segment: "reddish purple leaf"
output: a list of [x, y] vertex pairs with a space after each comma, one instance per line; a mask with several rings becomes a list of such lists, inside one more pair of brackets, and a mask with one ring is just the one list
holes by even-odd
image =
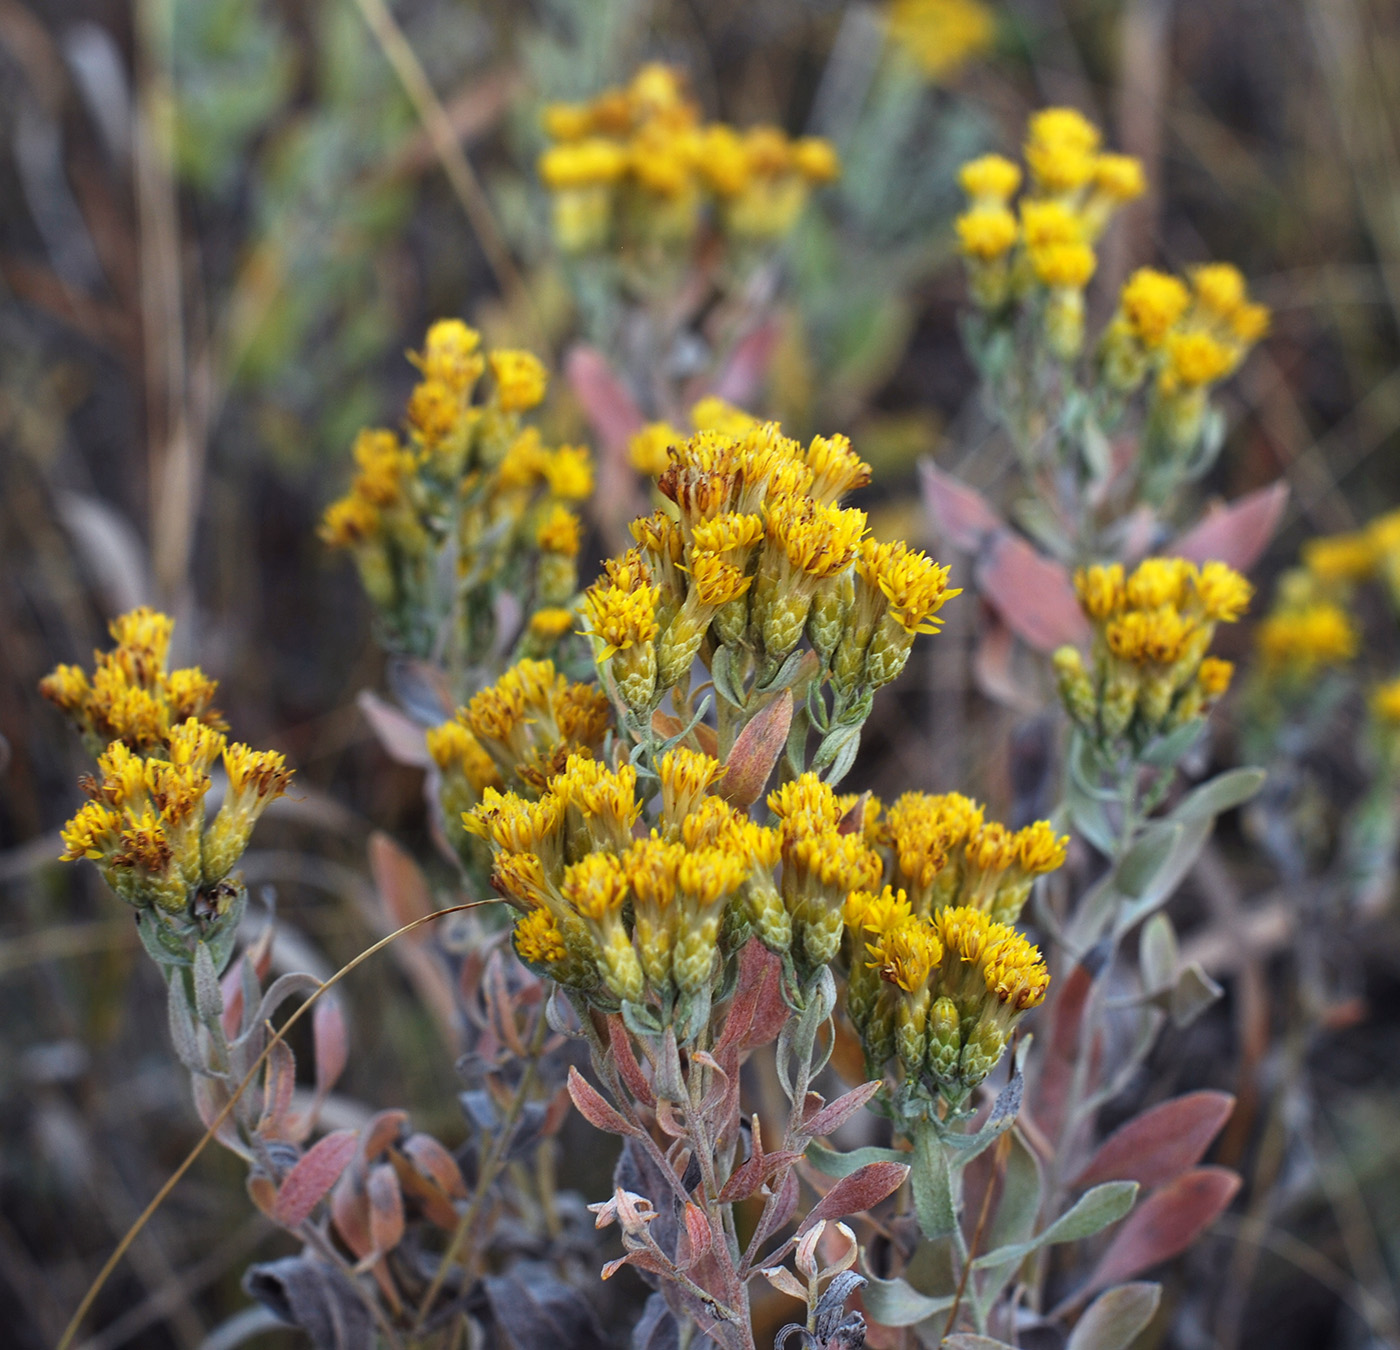
[[330, 1091], [344, 1070], [348, 1057], [348, 1035], [343, 1012], [338, 999], [332, 994], [321, 998], [313, 1013], [313, 1042], [315, 1058], [315, 1086], [318, 1095], [322, 1097]]
[[1012, 631], [994, 615], [990, 615], [982, 628], [973, 657], [973, 673], [980, 691], [990, 699], [1023, 714], [1032, 715], [1040, 709], [1042, 701], [1039, 691], [1022, 682], [1016, 673], [1015, 660], [1018, 648]]
[[975, 562], [974, 573], [978, 590], [1014, 632], [1036, 650], [1049, 653], [1065, 643], [1087, 648], [1091, 630], [1076, 598], [1069, 574], [1062, 565], [1045, 557], [1019, 537], [1004, 531], [990, 538]]
[[362, 690], [357, 697], [357, 705], [386, 753], [395, 762], [411, 767], [428, 768], [433, 763], [426, 747], [424, 728], [372, 691]]
[[640, 1132], [605, 1100], [582, 1076], [575, 1067], [571, 1066], [568, 1077], [568, 1092], [575, 1106], [588, 1122], [600, 1130], [625, 1136], [636, 1136]]
[[790, 1013], [781, 995], [781, 961], [754, 937], [742, 950], [735, 994], [726, 1017], [724, 1028], [714, 1050], [715, 1057], [733, 1078], [733, 1072], [725, 1056], [732, 1057], [737, 1068], [737, 1054], [768, 1043], [776, 1038]]
[[338, 1130], [323, 1137], [296, 1163], [278, 1188], [270, 1216], [281, 1226], [294, 1231], [306, 1220], [339, 1179], [354, 1156], [357, 1145], [357, 1135], [353, 1130]]
[[370, 1169], [365, 1192], [369, 1202], [369, 1223], [373, 1251], [385, 1254], [397, 1247], [404, 1234], [405, 1222], [402, 1192], [392, 1164], [382, 1163]]
[[565, 363], [566, 378], [603, 446], [615, 452], [625, 451], [628, 441], [646, 422], [635, 400], [614, 372], [603, 354], [592, 346], [580, 345], [570, 350]]
[[[652, 729], [661, 739], [668, 739], [680, 735], [686, 726], [679, 718], [658, 709], [652, 715]], [[690, 737], [702, 752], [714, 758], [719, 759], [717, 734], [714, 728], [702, 722], [691, 728]]]
[[726, 762], [725, 772], [718, 784], [718, 794], [733, 805], [746, 810], [761, 795], [786, 744], [793, 713], [793, 697], [790, 689], [786, 689], [744, 726], [736, 739]]
[[1146, 1190], [1162, 1186], [1198, 1163], [1232, 1112], [1236, 1099], [1226, 1092], [1200, 1091], [1177, 1097], [1148, 1110], [1119, 1128], [1105, 1140], [1074, 1184], [1083, 1189], [1107, 1180], [1136, 1180]]
[[748, 407], [762, 388], [781, 337], [781, 327], [777, 319], [770, 319], [761, 324], [736, 344], [713, 390], [716, 396], [738, 407]]
[[1005, 529], [1005, 522], [993, 506], [978, 492], [928, 460], [919, 465], [924, 502], [938, 536], [953, 547], [967, 553], [977, 553], [987, 536]]
[[610, 1044], [616, 1066], [624, 1083], [635, 1099], [648, 1107], [654, 1107], [656, 1103], [655, 1094], [636, 1057], [620, 1014], [610, 1014], [607, 1019]]
[[1216, 506], [1170, 547], [1170, 551], [1197, 563], [1219, 560], [1240, 571], [1247, 571], [1262, 555], [1279, 527], [1289, 494], [1288, 486], [1281, 481], [1249, 493], [1226, 506]]
[[[369, 867], [388, 921], [392, 928], [400, 928], [432, 913], [434, 908], [426, 878], [412, 857], [383, 832], [375, 830], [370, 837], [368, 849]], [[428, 934], [419, 930], [407, 937], [410, 942], [427, 940]]]
[[1064, 1121], [1069, 1088], [1074, 1076], [1073, 1069], [1078, 1053], [1084, 1012], [1093, 981], [1085, 967], [1080, 963], [1061, 981], [1051, 1009], [1050, 1030], [1045, 1055], [1038, 1072], [1035, 1102], [1035, 1120], [1047, 1138], [1056, 1142]]
[[777, 1200], [767, 1212], [757, 1231], [757, 1240], [759, 1247], [791, 1220], [797, 1209], [800, 1193], [800, 1187], [796, 1170], [792, 1169], [787, 1172], [780, 1186]]
[[264, 1104], [258, 1127], [259, 1134], [268, 1139], [288, 1138], [287, 1128], [296, 1080], [296, 1063], [293, 1053], [284, 1041], [275, 1041], [270, 1049], [265, 1069], [264, 1086]]
[[1241, 1179], [1237, 1173], [1223, 1167], [1201, 1167], [1184, 1173], [1166, 1187], [1151, 1194], [1123, 1221], [1082, 1295], [1125, 1281], [1183, 1252], [1225, 1210], [1240, 1187]]
[[408, 1123], [408, 1114], [400, 1109], [390, 1109], [376, 1113], [360, 1130], [360, 1155], [363, 1160], [368, 1161], [375, 1158], [394, 1143]]
[[906, 1164], [892, 1162], [873, 1162], [860, 1168], [838, 1181], [806, 1216], [799, 1229], [799, 1234], [807, 1232], [819, 1221], [840, 1219], [848, 1215], [869, 1210], [900, 1187], [911, 1170]]
[[713, 1236], [705, 1210], [693, 1202], [687, 1202], [683, 1211], [683, 1219], [686, 1249], [680, 1256], [680, 1269], [688, 1269], [705, 1256], [712, 1248]]
[[871, 1080], [849, 1091], [816, 1111], [803, 1123], [802, 1132], [810, 1138], [822, 1138], [836, 1130], [873, 1098], [883, 1085], [882, 1080]]
[[369, 1206], [356, 1168], [344, 1172], [332, 1191], [331, 1200], [331, 1215], [336, 1230], [357, 1259], [365, 1257], [373, 1248], [369, 1225]]

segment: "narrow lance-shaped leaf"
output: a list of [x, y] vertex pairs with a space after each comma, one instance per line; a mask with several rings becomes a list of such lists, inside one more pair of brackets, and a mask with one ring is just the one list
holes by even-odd
[[630, 1123], [597, 1092], [578, 1071], [576, 1067], [570, 1066], [567, 1086], [570, 1097], [577, 1109], [594, 1127], [604, 1131], [625, 1136], [636, 1136], [640, 1131]]
[[972, 1262], [975, 1270], [1019, 1259], [1043, 1246], [1081, 1240], [1092, 1236], [1124, 1217], [1132, 1207], [1138, 1188], [1136, 1181], [1107, 1182], [1090, 1190], [1078, 1200], [1074, 1206], [1040, 1234], [1028, 1241], [990, 1252]]
[[1115, 1236], [1086, 1287], [1084, 1294], [1127, 1280], [1183, 1252], [1221, 1214], [1239, 1189], [1241, 1177], [1227, 1168], [1202, 1166], [1182, 1175], [1166, 1187], [1153, 1193]]
[[798, 1232], [805, 1233], [821, 1220], [833, 1220], [870, 1209], [897, 1190], [909, 1173], [908, 1165], [890, 1162], [873, 1162], [838, 1181], [806, 1216]]
[[327, 1135], [317, 1142], [296, 1164], [278, 1187], [272, 1216], [278, 1224], [293, 1231], [311, 1215], [317, 1205], [329, 1192], [353, 1158], [357, 1144], [357, 1134], [351, 1130], [339, 1130]]
[[1149, 1190], [1165, 1184], [1198, 1163], [1231, 1114], [1235, 1100], [1231, 1094], [1215, 1091], [1197, 1091], [1166, 1101], [1125, 1123], [1105, 1140], [1075, 1183], [1082, 1187], [1108, 1180], [1132, 1180]]
[[1105, 1292], [1087, 1309], [1076, 1325], [1066, 1346], [1066, 1350], [1127, 1350], [1152, 1319], [1160, 1302], [1161, 1286], [1153, 1283], [1140, 1282], [1123, 1285]]

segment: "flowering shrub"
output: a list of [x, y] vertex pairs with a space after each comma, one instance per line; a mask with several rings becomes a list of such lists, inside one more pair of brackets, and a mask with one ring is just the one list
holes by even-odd
[[[1100, 151], [1098, 132], [1076, 112], [1052, 108], [1033, 117], [1022, 169], [995, 155], [963, 168], [971, 208], [956, 223], [975, 305], [968, 342], [1042, 506], [1075, 641], [1042, 644], [1066, 714], [1063, 776], [1046, 817], [1006, 825], [962, 792], [845, 793], [874, 704], [961, 594], [946, 563], [872, 531], [865, 511], [843, 503], [873, 472], [844, 434], [798, 439], [713, 397], [692, 407], [692, 434], [655, 421], [631, 436], [630, 461], [654, 479], [654, 507], [581, 595], [576, 567], [593, 470], [587, 450], [547, 446], [523, 417], [545, 399], [545, 366], [527, 351], [482, 349], [477, 331], [450, 319], [428, 329], [402, 432], [362, 432], [349, 494], [326, 509], [322, 538], [353, 553], [388, 651], [431, 692], [376, 714], [424, 768], [458, 891], [402, 928], [499, 896], [502, 913], [427, 961], [450, 963], [449, 1020], [468, 1031], [468, 1144], [456, 1154], [393, 1109], [307, 1144], [347, 1053], [346, 1016], [311, 976], [283, 976], [265, 990], [266, 943], [235, 949], [247, 893], [237, 868], [257, 818], [291, 780], [281, 754], [227, 744], [208, 678], [166, 668], [171, 620], [147, 609], [122, 616], [92, 675], [59, 666], [43, 690], [76, 724], [98, 764], [63, 841], [131, 905], [168, 983], [171, 1031], [209, 1131], [248, 1163], [250, 1195], [305, 1250], [249, 1273], [250, 1291], [330, 1345], [310, 1302], [385, 1343], [452, 1344], [473, 1325], [525, 1346], [546, 1340], [521, 1308], [546, 1304], [573, 1344], [602, 1342], [593, 1283], [579, 1277], [547, 1167], [523, 1165], [562, 1122], [565, 1102], [622, 1144], [610, 1194], [589, 1205], [597, 1230], [619, 1229], [621, 1257], [650, 1288], [635, 1343], [757, 1346], [769, 1289], [805, 1304], [776, 1343], [1000, 1345], [1035, 1326], [1091, 1350], [1125, 1346], [1153, 1317], [1159, 1290], [1134, 1278], [1185, 1248], [1228, 1204], [1239, 1178], [1198, 1163], [1230, 1110], [1216, 1093], [1174, 1098], [1098, 1140], [1095, 1117], [1144, 1064], [1166, 1019], [1185, 1027], [1219, 992], [1198, 966], [1182, 961], [1162, 907], [1200, 855], [1218, 816], [1255, 796], [1263, 775], [1235, 768], [1183, 791], [1183, 780], [1234, 668], [1210, 650], [1219, 626], [1242, 619], [1254, 588], [1221, 558], [1132, 554], [1123, 525], [1140, 502], [1164, 515], [1220, 446], [1207, 398], [1268, 325], [1232, 268], [1213, 264], [1184, 281], [1140, 270], [1086, 356], [1084, 292], [1111, 214], [1144, 189], [1136, 161]], [[623, 91], [547, 112], [553, 144], [540, 164], [567, 252], [688, 247], [707, 208], [726, 239], [771, 238], [790, 228], [810, 186], [836, 172], [829, 146], [701, 123], [672, 71], [649, 66]], [[1259, 678], [1297, 680], [1345, 652], [1316, 615], [1391, 556], [1372, 541], [1313, 547], [1307, 583], [1262, 627]], [[314, 1001], [315, 1102], [294, 1111], [295, 1058], [267, 1019], [296, 993]], [[1383, 687], [1372, 704], [1388, 775], [1397, 761], [1395, 690]], [[429, 891], [414, 863], [381, 842], [379, 864]], [[222, 763], [223, 804], [206, 826], [204, 803]], [[1125, 453], [1107, 454], [1107, 432], [1132, 426]]]

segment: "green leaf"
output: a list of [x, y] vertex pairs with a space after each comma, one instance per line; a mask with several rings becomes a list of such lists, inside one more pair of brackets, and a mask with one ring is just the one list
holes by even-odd
[[910, 1178], [916, 1215], [922, 1235], [929, 1241], [935, 1241], [953, 1232], [957, 1224], [956, 1209], [952, 1173], [944, 1146], [930, 1123], [926, 1122], [916, 1136]]
[[956, 1333], [943, 1339], [941, 1343], [942, 1350], [1015, 1350], [1009, 1344], [997, 1339], [973, 1333]]
[[1251, 799], [1261, 788], [1267, 776], [1264, 769], [1247, 767], [1226, 771], [1193, 790], [1172, 810], [1170, 818], [1179, 821], [1193, 821], [1213, 818]]
[[1223, 995], [1223, 989], [1194, 961], [1181, 974], [1171, 995], [1170, 1004], [1170, 1014], [1175, 1027], [1182, 1028], [1188, 1026], [1207, 1008]]
[[829, 1177], [840, 1179], [873, 1162], [898, 1162], [907, 1164], [911, 1159], [908, 1153], [876, 1146], [867, 1146], [844, 1152], [830, 1148], [815, 1140], [807, 1146], [805, 1157], [817, 1170]]
[[1116, 835], [1103, 802], [1086, 792], [1082, 786], [1071, 780], [1067, 790], [1066, 803], [1071, 830], [1078, 835], [1086, 839], [1103, 854], [1111, 856], [1116, 842]]
[[1147, 892], [1181, 840], [1185, 828], [1181, 824], [1164, 824], [1151, 826], [1128, 852], [1118, 866], [1115, 880], [1120, 893], [1131, 899], [1141, 899]]
[[218, 1022], [223, 1012], [223, 1000], [218, 977], [209, 947], [202, 940], [196, 947], [193, 964], [193, 984], [196, 1014], [201, 1022], [211, 1028]]
[[1121, 937], [1166, 902], [1175, 891], [1200, 854], [1214, 827], [1214, 816], [1192, 819], [1179, 826], [1181, 833], [1175, 838], [1168, 857], [1162, 862], [1142, 893], [1120, 907], [1116, 920], [1116, 931]]
[[1160, 1301], [1161, 1285], [1149, 1282], [1134, 1282], [1105, 1291], [1082, 1315], [1067, 1343], [1066, 1350], [1126, 1350], [1151, 1321]]
[[[1001, 1196], [987, 1241], [991, 1249], [1014, 1247], [1030, 1240], [1042, 1202], [1042, 1178], [1039, 1160], [1018, 1134], [1013, 1136], [1004, 1169]], [[1020, 1260], [1012, 1258], [1000, 1269], [989, 1273], [977, 1289], [977, 1301], [984, 1315], [989, 1311], [1005, 1284], [1018, 1268]]]
[[1139, 942], [1139, 964], [1144, 987], [1150, 995], [1172, 988], [1176, 982], [1179, 957], [1178, 945], [1171, 921], [1165, 914], [1159, 912], [1150, 919], [1144, 928]]
[[1032, 1240], [991, 1251], [973, 1261], [973, 1269], [980, 1269], [1020, 1260], [1040, 1247], [1082, 1240], [1096, 1234], [1125, 1216], [1133, 1206], [1139, 1185], [1130, 1181], [1116, 1181], [1102, 1184], [1091, 1189], [1069, 1210]]
[[1142, 762], [1153, 767], [1172, 768], [1181, 760], [1201, 736], [1207, 724], [1205, 718], [1195, 718], [1152, 742], [1141, 755]]
[[953, 1296], [930, 1297], [918, 1292], [902, 1279], [882, 1280], [871, 1277], [862, 1292], [862, 1300], [865, 1310], [873, 1320], [882, 1325], [892, 1327], [911, 1326], [950, 1309], [954, 1300]]

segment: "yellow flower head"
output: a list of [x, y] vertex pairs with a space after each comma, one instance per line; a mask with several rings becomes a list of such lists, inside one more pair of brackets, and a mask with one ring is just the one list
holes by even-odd
[[1110, 651], [1121, 659], [1137, 665], [1152, 663], [1167, 666], [1174, 664], [1186, 651], [1188, 643], [1197, 630], [1197, 622], [1168, 606], [1154, 611], [1131, 611], [1109, 622], [1105, 630], [1105, 637]]
[[1095, 171], [1100, 134], [1096, 127], [1075, 110], [1066, 108], [1049, 108], [1034, 114], [1030, 120], [1024, 152], [1027, 165], [1038, 189], [1046, 195], [1055, 196], [1074, 191], [1090, 181]]
[[1242, 274], [1233, 265], [1225, 263], [1199, 265], [1190, 272], [1196, 301], [1213, 316], [1228, 320], [1246, 300], [1246, 286]]
[[1372, 535], [1365, 530], [1351, 533], [1312, 538], [1304, 542], [1302, 549], [1302, 562], [1309, 572], [1324, 584], [1337, 583], [1349, 584], [1365, 580], [1374, 574], [1378, 558]]
[[1147, 350], [1154, 350], [1160, 346], [1167, 334], [1185, 312], [1191, 300], [1186, 287], [1177, 277], [1149, 268], [1140, 268], [1125, 283], [1120, 296], [1120, 306], [1135, 337]]
[[1010, 160], [998, 154], [988, 154], [964, 163], [959, 172], [959, 183], [965, 193], [976, 203], [1003, 206], [1013, 197], [1020, 185], [1022, 176], [1020, 168]]
[[1237, 363], [1238, 353], [1204, 329], [1169, 333], [1166, 338], [1167, 366], [1163, 374], [1176, 384], [1188, 388], [1196, 388], [1216, 382], [1232, 371]]
[[915, 993], [926, 986], [933, 971], [943, 960], [944, 948], [938, 933], [926, 920], [912, 917], [881, 933], [867, 948], [869, 955], [868, 968], [879, 971], [881, 978], [908, 993]]
[[818, 501], [827, 504], [836, 502], [849, 491], [865, 487], [871, 480], [871, 467], [857, 455], [847, 437], [838, 434], [831, 437], [815, 436], [805, 455], [806, 464], [812, 471], [811, 495]]
[[759, 425], [756, 418], [716, 395], [708, 395], [695, 403], [690, 410], [691, 421], [698, 432], [711, 431], [727, 437], [742, 437]]
[[737, 598], [749, 589], [751, 579], [744, 572], [715, 553], [697, 550], [692, 553], [689, 569], [693, 593], [701, 604], [707, 607], [716, 608]]
[[1375, 686], [1370, 695], [1370, 706], [1372, 715], [1377, 721], [1390, 728], [1400, 727], [1400, 677]]
[[890, 39], [902, 48], [930, 81], [942, 81], [950, 77], [969, 60], [989, 50], [995, 39], [996, 26], [993, 11], [979, 0], [893, 0], [888, 19]]
[[791, 822], [799, 829], [836, 828], [843, 814], [834, 790], [814, 773], [807, 772], [775, 789], [768, 794], [767, 805], [778, 821]]
[[1022, 230], [1027, 248], [1033, 251], [1054, 245], [1077, 244], [1083, 242], [1083, 225], [1073, 210], [1059, 201], [1049, 200], [1023, 199], [1020, 205]]
[[284, 795], [294, 772], [286, 766], [284, 757], [279, 751], [256, 751], [244, 744], [232, 744], [223, 751], [223, 762], [229, 781], [229, 792], [232, 797], [248, 797], [267, 802]]
[[1008, 254], [1016, 242], [1018, 234], [1017, 219], [1005, 205], [978, 206], [956, 218], [955, 225], [961, 250], [967, 256], [986, 262], [992, 262]]
[[1194, 580], [1196, 593], [1207, 618], [1213, 621], [1231, 623], [1236, 622], [1247, 609], [1254, 592], [1253, 584], [1222, 561], [1208, 561], [1195, 573]]
[[559, 447], [544, 459], [541, 468], [550, 491], [555, 497], [565, 500], [581, 500], [589, 496], [593, 489], [593, 477], [592, 458], [586, 447], [566, 446]]
[[1141, 197], [1146, 189], [1146, 182], [1141, 162], [1134, 157], [1121, 154], [1104, 153], [1097, 156], [1093, 164], [1093, 184], [1097, 192], [1116, 204], [1123, 204]]
[[1210, 656], [1203, 659], [1197, 674], [1197, 681], [1204, 697], [1209, 701], [1219, 700], [1227, 691], [1234, 675], [1233, 662]]
[[449, 319], [436, 321], [428, 330], [422, 353], [409, 355], [428, 381], [436, 381], [461, 394], [469, 390], [482, 373], [483, 362], [478, 350], [480, 343], [479, 333], [459, 320]]
[[617, 182], [627, 170], [628, 158], [625, 148], [599, 136], [570, 143], [552, 146], [542, 154], [538, 162], [538, 170], [542, 182], [551, 190], [556, 192], [609, 186]]
[[695, 549], [719, 554], [746, 553], [765, 536], [763, 519], [759, 515], [730, 512], [695, 524], [692, 530], [692, 539]]
[[431, 449], [437, 448], [453, 437], [463, 424], [464, 414], [461, 397], [448, 384], [436, 379], [420, 382], [411, 393], [406, 410], [408, 422], [425, 446]]
[[1045, 286], [1056, 289], [1082, 290], [1093, 276], [1097, 261], [1093, 249], [1084, 242], [1045, 243], [1030, 249], [1031, 264], [1038, 280]]
[[513, 932], [513, 940], [516, 952], [525, 963], [548, 968], [564, 961], [567, 955], [563, 937], [552, 915], [541, 906], [532, 910], [518, 921]]
[[1057, 836], [1049, 821], [1038, 821], [1018, 831], [1014, 838], [1017, 865], [1025, 872], [1032, 875], [1044, 874], [1058, 869], [1065, 863], [1070, 838], [1066, 835]]
[[559, 554], [571, 558], [576, 557], [580, 546], [581, 525], [578, 516], [562, 504], [555, 503], [548, 511], [536, 532], [536, 542], [542, 551]]
[[851, 564], [857, 546], [866, 529], [866, 516], [863, 511], [813, 503], [810, 499], [788, 497], [773, 503], [768, 516], [768, 537], [782, 549], [792, 567], [810, 577], [819, 579], [833, 576]]
[[946, 601], [961, 594], [961, 588], [948, 588], [949, 566], [936, 563], [921, 552], [914, 552], [902, 540], [888, 545], [867, 540], [862, 545], [856, 559], [857, 573], [886, 599], [889, 612], [908, 634], [937, 632], [944, 622], [936, 616]]
[[887, 933], [909, 920], [913, 911], [905, 891], [896, 891], [887, 884], [882, 891], [855, 890], [848, 896], [844, 909], [844, 921], [851, 931], [858, 934], [870, 933], [879, 934]]
[[543, 402], [547, 386], [547, 372], [539, 359], [530, 352], [513, 350], [500, 350], [491, 352], [488, 359], [496, 385], [496, 395], [500, 408], [508, 413], [528, 410]]
[[1127, 605], [1139, 609], [1154, 609], [1160, 606], [1180, 606], [1186, 594], [1186, 588], [1192, 573], [1191, 565], [1183, 559], [1155, 557], [1143, 560], [1125, 582], [1124, 593]]
[[548, 791], [537, 801], [530, 801], [513, 793], [502, 793], [489, 786], [483, 794], [481, 802], [461, 818], [468, 832], [487, 839], [494, 849], [513, 854], [530, 853], [542, 858], [556, 856], [565, 812], [565, 802]]
[[660, 630], [655, 609], [660, 596], [660, 587], [642, 584], [629, 589], [599, 581], [586, 591], [583, 598], [584, 611], [589, 631], [602, 641], [599, 659], [605, 662], [616, 653], [651, 642]]
[[533, 637], [549, 641], [556, 640], [571, 631], [575, 622], [575, 616], [572, 610], [561, 607], [547, 607], [535, 611], [531, 616], [528, 629]]
[[619, 914], [627, 895], [627, 884], [621, 860], [617, 855], [597, 852], [589, 854], [565, 870], [559, 887], [562, 896], [580, 916], [594, 923], [601, 923], [610, 916]]
[[1126, 601], [1124, 575], [1122, 565], [1115, 563], [1106, 565], [1095, 565], [1077, 570], [1074, 577], [1074, 586], [1082, 607], [1091, 619], [1104, 620], [1116, 614]]
[[710, 755], [682, 747], [676, 747], [666, 753], [659, 762], [658, 771], [661, 785], [664, 814], [669, 821], [678, 822], [691, 814], [711, 787], [725, 773], [725, 767]]
[[1319, 601], [1275, 611], [1265, 618], [1257, 632], [1256, 638], [1266, 669], [1303, 675], [1319, 667], [1344, 664], [1352, 659], [1358, 650], [1359, 635], [1351, 618], [1340, 606], [1328, 601]]
[[658, 422], [646, 425], [631, 437], [628, 444], [628, 456], [630, 464], [639, 472], [652, 477], [658, 477], [670, 464], [669, 447], [684, 440], [685, 435], [669, 423]]
[[824, 184], [835, 180], [841, 173], [840, 158], [834, 146], [824, 138], [804, 137], [794, 142], [792, 148], [792, 165], [802, 177], [812, 184]]

